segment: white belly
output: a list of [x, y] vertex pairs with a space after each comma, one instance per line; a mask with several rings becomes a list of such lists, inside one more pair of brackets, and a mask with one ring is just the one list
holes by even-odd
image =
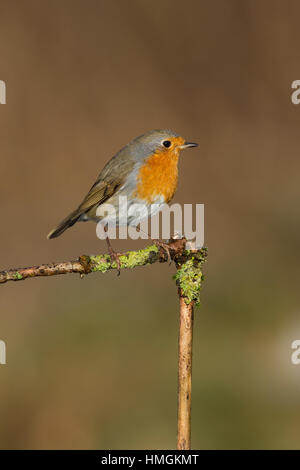
[[97, 210], [97, 216], [102, 216], [102, 223], [105, 224], [120, 226], [125, 226], [129, 225], [136, 226], [149, 217], [151, 217], [160, 212], [165, 204], [162, 197], [158, 197], [154, 203], [148, 204], [143, 201], [136, 199], [129, 202], [125, 196], [119, 196], [119, 203], [117, 207], [106, 204], [101, 205]]

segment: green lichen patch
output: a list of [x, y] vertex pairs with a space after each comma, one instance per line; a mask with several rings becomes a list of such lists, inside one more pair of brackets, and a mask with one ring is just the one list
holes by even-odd
[[127, 268], [131, 269], [137, 266], [141, 266], [143, 265], [150, 264], [157, 258], [158, 249], [154, 244], [136, 252], [129, 252], [124, 255], [120, 257], [121, 268]]
[[94, 256], [90, 256], [90, 261], [91, 271], [94, 272], [98, 271], [99, 272], [105, 273], [105, 272], [113, 267], [109, 255], [92, 255]]
[[177, 272], [174, 276], [177, 285], [181, 290], [186, 303], [190, 304], [193, 300], [198, 307], [200, 304], [200, 292], [201, 286], [203, 279], [201, 268], [203, 260], [202, 258], [200, 262], [197, 258], [196, 260], [198, 254], [193, 253], [192, 257], [185, 262], [180, 265], [177, 265]]
[[[152, 263], [157, 259], [158, 249], [155, 245], [151, 245], [142, 250], [130, 252], [120, 256], [120, 265], [121, 269], [130, 269]], [[91, 271], [96, 272], [96, 271], [104, 273], [110, 269], [117, 269], [117, 264], [114, 260], [112, 263], [109, 255], [100, 255], [98, 256], [90, 256]]]
[[17, 271], [14, 275], [14, 279], [18, 280], [22, 280], [23, 278], [23, 276], [18, 272]]

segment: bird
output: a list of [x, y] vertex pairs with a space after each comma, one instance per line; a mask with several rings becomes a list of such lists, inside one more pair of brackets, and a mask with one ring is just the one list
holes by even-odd
[[[133, 139], [109, 160], [98, 176], [95, 182], [79, 206], [58, 224], [48, 235], [48, 239], [56, 238], [77, 222], [82, 221], [90, 221], [101, 222], [107, 232], [107, 225], [110, 221], [109, 215], [99, 215], [99, 208], [105, 204], [110, 204], [116, 209], [115, 220], [116, 226], [127, 225], [138, 226], [142, 220], [154, 215], [161, 210], [164, 204], [168, 204], [172, 199], [177, 189], [178, 177], [178, 161], [180, 152], [185, 149], [198, 146], [197, 143], [187, 141], [177, 133], [167, 129], [156, 129], [147, 132]], [[120, 273], [120, 263], [118, 255], [113, 249], [107, 233], [106, 240], [111, 260], [117, 263], [118, 273]], [[137, 214], [133, 213], [128, 216], [132, 204], [143, 204], [145, 210]], [[126, 215], [124, 207], [119, 203], [121, 196], [127, 197]], [[160, 245], [165, 247], [164, 243], [156, 241]]]

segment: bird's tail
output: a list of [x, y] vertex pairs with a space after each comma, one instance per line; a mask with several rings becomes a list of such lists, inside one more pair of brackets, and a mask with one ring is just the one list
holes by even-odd
[[82, 211], [81, 211], [77, 209], [70, 214], [62, 221], [59, 224], [55, 229], [51, 230], [47, 237], [49, 239], [55, 238], [59, 236], [67, 229], [72, 226], [78, 221], [82, 214]]

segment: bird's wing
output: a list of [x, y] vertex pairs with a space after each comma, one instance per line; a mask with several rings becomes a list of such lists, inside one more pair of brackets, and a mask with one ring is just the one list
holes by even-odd
[[96, 181], [78, 208], [70, 214], [54, 229], [48, 234], [48, 238], [54, 238], [59, 236], [68, 228], [75, 224], [83, 214], [86, 214], [92, 218], [96, 216], [96, 211], [98, 206], [106, 201], [117, 192], [120, 187], [125, 184], [127, 178], [131, 171], [133, 170], [135, 163], [132, 158], [128, 158], [128, 154], [118, 154], [110, 160], [101, 172]]
[[101, 172], [96, 181], [78, 208], [81, 214], [87, 213], [106, 201], [115, 194], [120, 187], [125, 183], [127, 177], [134, 167], [134, 162], [130, 159], [120, 159], [114, 158], [108, 162], [108, 163]]

